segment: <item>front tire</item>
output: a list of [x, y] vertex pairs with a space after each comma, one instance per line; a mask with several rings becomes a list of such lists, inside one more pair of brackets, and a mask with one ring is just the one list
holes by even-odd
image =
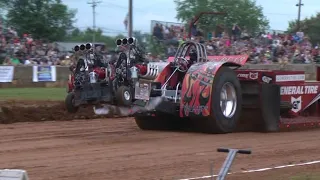
[[66, 108], [69, 113], [76, 113], [78, 111], [79, 107], [77, 106], [75, 106], [75, 96], [74, 92], [70, 92], [66, 97], [65, 102]]
[[235, 131], [241, 113], [242, 99], [242, 95], [240, 82], [235, 72], [231, 69], [227, 67], [221, 67], [218, 71], [216, 75], [212, 86], [211, 113], [209, 117], [205, 119], [201, 127], [202, 131], [206, 133], [229, 133]]
[[117, 89], [116, 93], [116, 97], [117, 105], [122, 106], [130, 106], [132, 103], [132, 92], [130, 88], [126, 86], [121, 86]]

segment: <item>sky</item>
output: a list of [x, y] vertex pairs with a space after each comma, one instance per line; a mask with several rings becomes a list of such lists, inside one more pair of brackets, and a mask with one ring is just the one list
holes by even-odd
[[[151, 31], [151, 20], [165, 21], [170, 22], [178, 22], [176, 16], [175, 3], [171, 0], [133, 0], [133, 29], [148, 33]], [[120, 33], [127, 33], [123, 22], [128, 10], [128, 0], [97, 0], [99, 3], [96, 8], [96, 26], [102, 29], [106, 35], [116, 35]], [[257, 5], [263, 6], [263, 11], [270, 23], [271, 30], [286, 30], [288, 26], [288, 21], [297, 19], [298, 6], [294, 6], [298, 3], [298, 0], [256, 0]], [[62, 0], [69, 8], [77, 10], [75, 26], [84, 29], [88, 27], [92, 27], [93, 21], [93, 15], [91, 5], [87, 3], [93, 0]], [[302, 0], [303, 4], [301, 14], [301, 19], [315, 15], [318, 11], [320, 7], [320, 0]]]

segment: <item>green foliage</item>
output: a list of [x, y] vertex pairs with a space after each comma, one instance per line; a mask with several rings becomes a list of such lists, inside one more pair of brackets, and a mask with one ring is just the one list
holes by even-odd
[[9, 3], [9, 0], [0, 0], [0, 20], [2, 20], [3, 22], [4, 16], [6, 13], [7, 8]]
[[123, 38], [122, 34], [115, 37], [112, 37], [104, 35], [102, 30], [100, 29], [96, 29], [98, 30], [94, 31], [90, 28], [85, 29], [87, 30], [81, 31], [80, 29], [76, 28], [70, 32], [63, 41], [76, 42], [92, 42], [93, 38], [93, 34], [95, 33], [95, 41], [100, 43], [101, 42], [106, 44], [107, 48], [113, 47], [111, 48], [115, 47], [115, 40], [119, 38]]
[[143, 48], [147, 48], [147, 40], [149, 35], [145, 33], [143, 33], [140, 31], [133, 31], [133, 37], [135, 37], [140, 46], [145, 47]]
[[139, 46], [141, 47], [144, 52], [153, 52], [154, 48], [152, 47], [154, 47], [152, 43], [151, 37], [153, 37], [150, 34], [146, 33], [141, 33], [141, 31], [133, 31], [133, 37], [135, 37], [137, 41]]
[[148, 40], [149, 44], [148, 49], [150, 53], [154, 56], [158, 55], [163, 56], [164, 56], [164, 52], [166, 51], [166, 48], [164, 44], [162, 43], [164, 42], [159, 41], [154, 37], [153, 36], [149, 36]]
[[[94, 31], [90, 28], [85, 29], [87, 30], [81, 31], [80, 29], [76, 28], [75, 29], [71, 31], [65, 39], [64, 41], [75, 42], [92, 42]], [[111, 49], [115, 47], [115, 41], [118, 39], [126, 38], [127, 37], [121, 34], [120, 34], [116, 36], [110, 36], [104, 35], [102, 30], [98, 28], [95, 32], [95, 41], [98, 42], [103, 42], [108, 47], [106, 48], [111, 48]], [[133, 31], [133, 35], [137, 40], [140, 46], [147, 50], [148, 48], [149, 41], [148, 40], [149, 34], [144, 34], [139, 31]]]
[[0, 10], [2, 10], [6, 9], [6, 8], [9, 3], [9, 1], [7, 0], [0, 0]]
[[196, 16], [201, 12], [221, 12], [228, 13], [225, 15], [205, 15], [199, 19], [198, 26], [199, 24], [200, 28], [206, 31], [214, 31], [217, 25], [224, 25], [224, 27], [231, 29], [234, 24], [238, 24], [243, 30], [244, 28], [250, 33], [256, 33], [267, 29], [269, 22], [263, 14], [262, 8], [261, 6], [257, 6], [255, 1], [251, 0], [175, 0], [177, 13], [177, 18], [184, 22], [189, 22]]
[[[320, 30], [320, 13], [315, 14], [317, 15], [305, 19], [300, 22], [300, 31], [304, 32], [310, 39], [312, 43], [317, 44], [315, 43], [320, 43], [319, 28]], [[294, 21], [290, 21], [289, 23], [288, 32], [293, 33], [297, 32], [297, 22], [296, 20]]]
[[67, 35], [67, 31], [73, 29], [73, 20], [77, 11], [71, 10], [65, 5], [61, 3], [61, 0], [11, 0], [8, 7], [8, 12], [7, 17], [9, 25], [13, 26], [17, 31], [19, 35], [25, 33], [32, 34], [34, 38], [46, 40], [51, 41], [56, 41], [63, 40], [66, 35]]

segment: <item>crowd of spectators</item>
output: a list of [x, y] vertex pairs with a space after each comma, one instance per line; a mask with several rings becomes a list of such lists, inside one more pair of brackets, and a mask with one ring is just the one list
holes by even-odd
[[[318, 45], [312, 45], [308, 37], [301, 32], [293, 34], [275, 33], [261, 33], [256, 36], [251, 36], [235, 24], [229, 34], [223, 32], [215, 35], [211, 33], [206, 37], [204, 36], [202, 31], [196, 29], [196, 26], [191, 29], [192, 36], [191, 39], [198, 41], [206, 45], [208, 55], [231, 55], [248, 54], [250, 58], [250, 63], [262, 63], [266, 64], [277, 63], [319, 63], [320, 59]], [[177, 31], [170, 27], [159, 24], [156, 24], [153, 29], [153, 36], [163, 42], [172, 41], [180, 41], [180, 43], [187, 39], [183, 29]], [[166, 43], [166, 56], [173, 56], [178, 46], [172, 43]]]
[[[312, 45], [307, 36], [300, 32], [293, 34], [261, 33], [257, 36], [253, 37], [236, 25], [234, 25], [230, 34], [225, 33], [215, 34], [209, 34], [206, 38], [200, 30], [192, 29], [192, 39], [204, 43], [207, 48], [208, 55], [231, 55], [248, 54], [250, 58], [250, 63], [262, 63], [266, 64], [277, 63], [320, 63], [320, 58], [318, 45]], [[0, 64], [7, 65], [69, 65], [75, 62], [74, 55], [68, 56], [62, 52], [52, 43], [44, 43], [40, 41], [33, 40], [32, 36], [25, 33], [21, 39], [12, 28], [3, 29], [0, 23]], [[187, 39], [183, 28], [177, 25], [165, 26], [160, 23], [156, 23], [152, 32], [154, 37], [161, 42], [165, 42], [165, 50], [166, 57], [175, 55], [178, 45], [182, 42]], [[148, 54], [148, 59], [155, 61], [167, 59], [158, 55], [152, 56]]]
[[314, 46], [310, 43], [309, 38], [304, 36], [303, 33], [291, 34], [260, 33], [257, 37], [251, 37], [248, 35], [238, 37], [234, 35], [230, 36], [225, 36], [213, 38], [209, 41], [205, 42], [209, 55], [229, 55], [248, 54], [252, 63], [263, 63], [267, 64], [274, 63], [308, 63], [320, 63], [319, 51], [318, 46]]
[[177, 40], [184, 37], [183, 36], [184, 28], [180, 25], [173, 25], [175, 24], [168, 25], [164, 25], [161, 23], [155, 23], [155, 26], [154, 24], [152, 35], [156, 37], [157, 39], [162, 40]]
[[5, 28], [0, 25], [0, 64], [7, 65], [67, 65], [71, 63], [70, 59], [66, 58], [65, 54], [61, 54], [54, 44], [49, 43], [45, 43], [41, 41], [32, 39], [31, 35], [25, 34], [21, 37], [18, 36], [16, 31], [10, 28]]

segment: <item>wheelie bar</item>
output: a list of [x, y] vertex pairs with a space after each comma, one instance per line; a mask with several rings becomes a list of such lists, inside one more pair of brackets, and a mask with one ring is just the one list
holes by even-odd
[[227, 156], [222, 167], [221, 168], [216, 180], [224, 180], [229, 171], [230, 168], [237, 154], [237, 153], [244, 154], [251, 154], [251, 150], [246, 150], [234, 149], [222, 148], [218, 148], [217, 151], [220, 152], [224, 152], [229, 154]]

